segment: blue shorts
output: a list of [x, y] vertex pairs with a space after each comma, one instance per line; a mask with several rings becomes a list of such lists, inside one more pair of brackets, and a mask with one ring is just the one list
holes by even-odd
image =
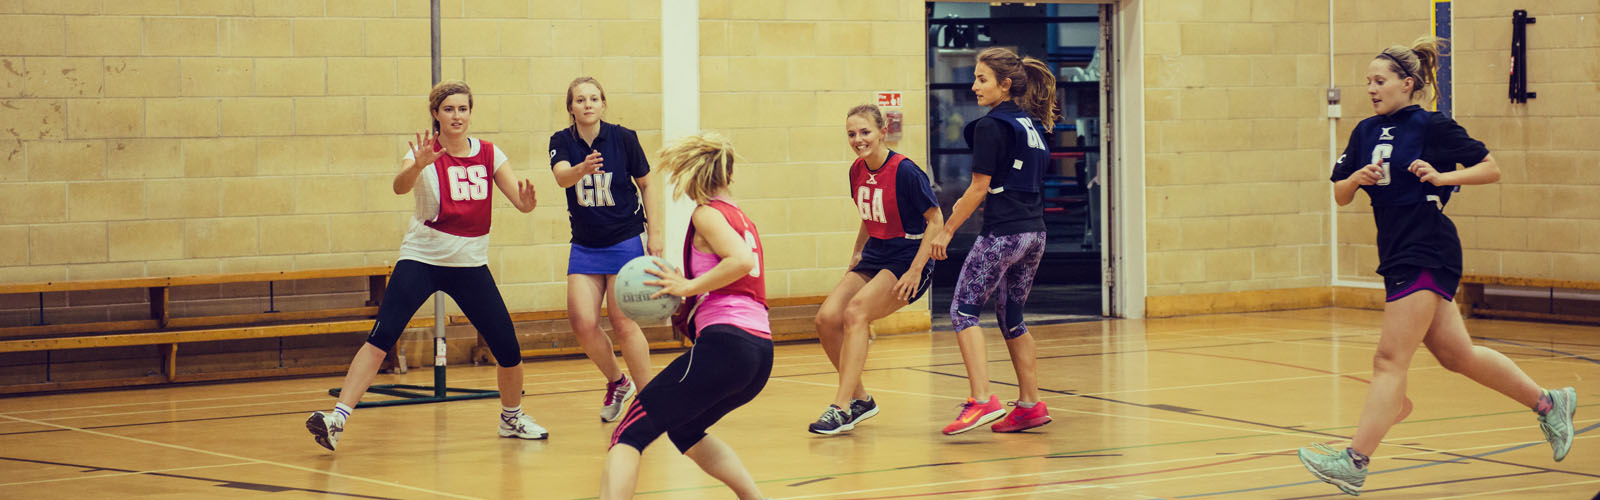
[[610, 275], [616, 275], [626, 263], [637, 257], [644, 256], [645, 252], [641, 236], [636, 236], [611, 246], [600, 248], [593, 248], [580, 245], [575, 243], [571, 245], [567, 274]]

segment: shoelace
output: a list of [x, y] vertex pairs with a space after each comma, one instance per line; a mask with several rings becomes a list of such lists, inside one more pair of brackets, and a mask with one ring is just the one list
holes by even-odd
[[824, 418], [829, 420], [833, 423], [838, 424], [842, 424], [849, 419], [847, 418], [841, 409], [832, 406], [831, 405], [825, 413]]
[[1315, 443], [1313, 447], [1324, 454], [1328, 455], [1332, 455], [1341, 454], [1345, 451], [1335, 449], [1328, 445], [1323, 443]]
[[610, 406], [619, 400], [625, 393], [622, 389], [629, 382], [625, 379], [623, 382], [619, 383], [614, 382], [608, 383], [607, 398], [606, 396], [605, 406]]

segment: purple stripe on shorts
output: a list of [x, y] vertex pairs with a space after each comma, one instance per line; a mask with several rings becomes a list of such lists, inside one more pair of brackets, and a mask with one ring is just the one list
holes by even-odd
[[1448, 301], [1453, 301], [1453, 293], [1445, 290], [1434, 279], [1430, 270], [1426, 269], [1420, 269], [1415, 280], [1409, 287], [1386, 298], [1386, 302], [1392, 302], [1410, 295], [1419, 291], [1431, 291], [1439, 295]]

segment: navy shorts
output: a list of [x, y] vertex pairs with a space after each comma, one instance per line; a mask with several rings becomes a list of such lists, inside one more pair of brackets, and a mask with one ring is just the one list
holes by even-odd
[[[865, 255], [862, 260], [854, 267], [850, 271], [864, 274], [869, 281], [878, 274], [879, 270], [890, 270], [898, 280], [910, 269], [910, 261], [869, 260]], [[915, 302], [931, 289], [931, 279], [934, 268], [935, 262], [929, 258], [921, 272], [919, 285], [907, 302]]]
[[609, 247], [597, 248], [588, 247], [573, 243], [570, 250], [567, 274], [610, 275], [616, 275], [626, 263], [637, 257], [644, 256], [645, 252], [641, 236], [635, 236]]

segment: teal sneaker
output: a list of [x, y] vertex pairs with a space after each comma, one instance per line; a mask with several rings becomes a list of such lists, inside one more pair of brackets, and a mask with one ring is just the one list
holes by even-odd
[[1307, 470], [1323, 481], [1335, 485], [1345, 493], [1358, 497], [1368, 471], [1356, 467], [1353, 461], [1346, 452], [1318, 443], [1312, 448], [1302, 448], [1298, 450], [1298, 457]]
[[1576, 394], [1572, 386], [1557, 390], [1547, 390], [1546, 394], [1550, 396], [1554, 404], [1548, 413], [1539, 417], [1540, 427], [1553, 450], [1554, 461], [1561, 462], [1570, 450], [1574, 435], [1573, 422], [1576, 406]]

